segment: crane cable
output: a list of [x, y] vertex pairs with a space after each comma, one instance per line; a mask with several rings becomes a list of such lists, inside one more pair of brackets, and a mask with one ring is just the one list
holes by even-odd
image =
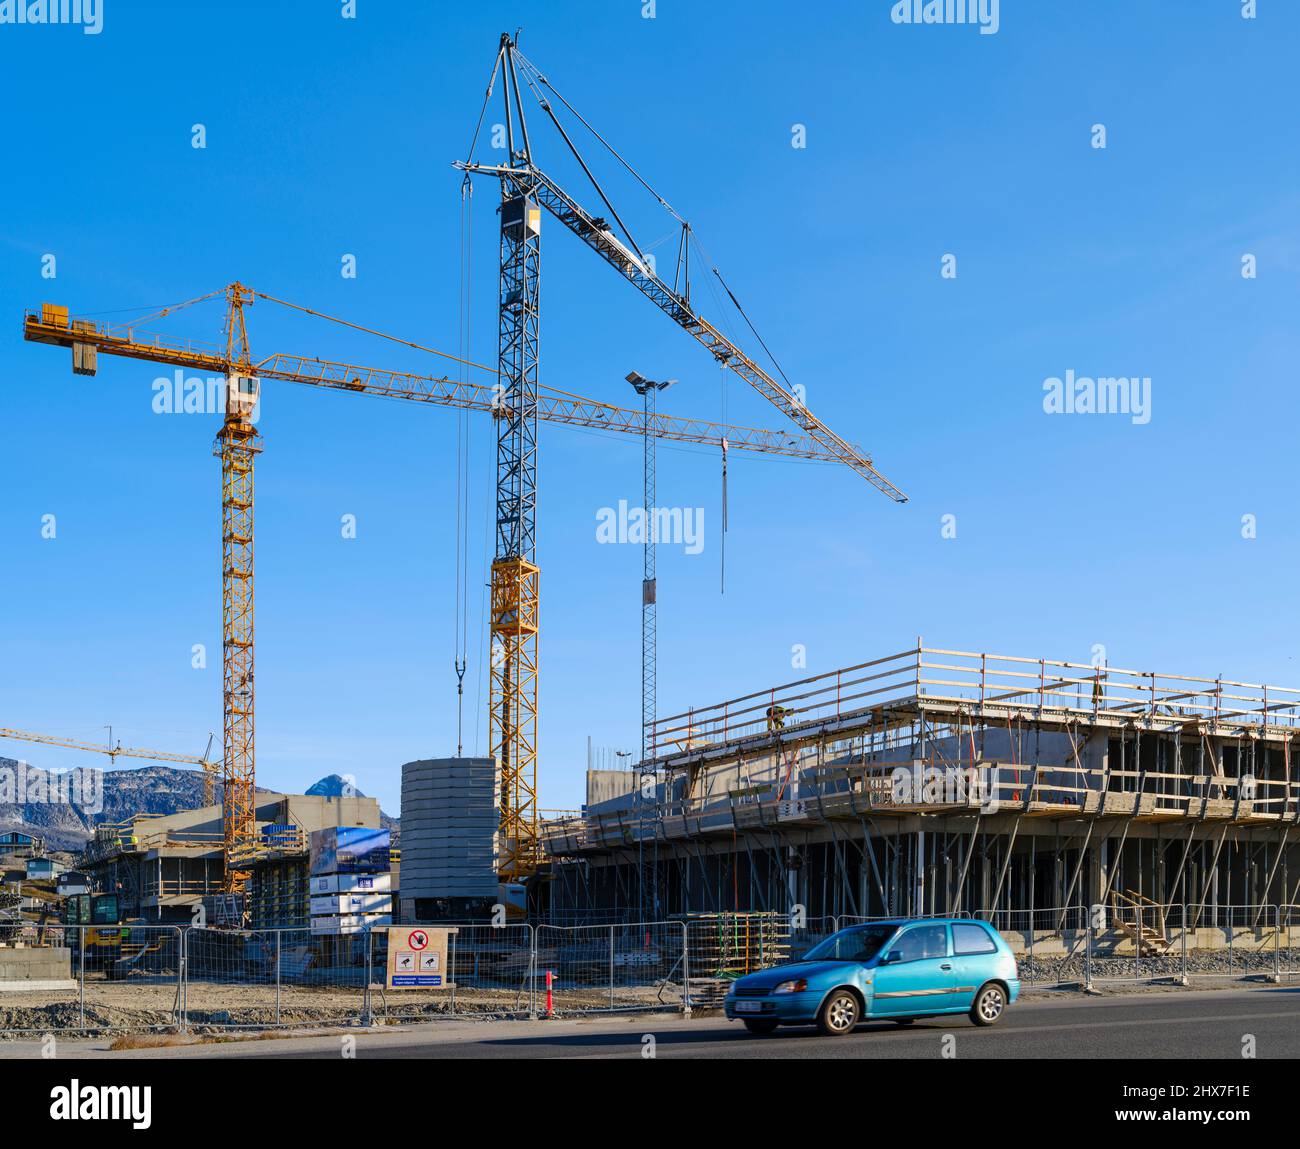
[[[684, 224], [687, 222], [630, 164], [558, 91], [531, 61], [526, 58], [516, 47], [514, 51], [515, 58], [536, 81], [545, 87], [638, 182], [679, 222]], [[539, 94], [533, 88], [535, 97]]]
[[[463, 757], [463, 721], [464, 677], [467, 667], [469, 473], [469, 411], [462, 409], [457, 412], [457, 474], [455, 604], [453, 635], [453, 665], [457, 682], [457, 757]], [[472, 236], [472, 186], [467, 174], [461, 185], [460, 224], [460, 288], [458, 331], [462, 382], [468, 382], [468, 358], [472, 328], [471, 260]]]
[[319, 318], [417, 350], [455, 361], [463, 365], [482, 371], [496, 373], [496, 368], [470, 360], [466, 357], [445, 352], [337, 317], [253, 290], [252, 294], [258, 298]]

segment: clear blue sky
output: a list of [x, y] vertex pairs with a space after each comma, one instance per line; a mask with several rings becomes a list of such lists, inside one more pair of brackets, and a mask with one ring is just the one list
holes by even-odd
[[[846, 471], [798, 462], [733, 460], [725, 596], [719, 593], [720, 480], [716, 452], [663, 450], [659, 503], [704, 509], [707, 539], [701, 555], [660, 552], [661, 713], [793, 679], [791, 646], [806, 645], [810, 674], [907, 647], [919, 633], [934, 645], [1085, 661], [1100, 642], [1114, 665], [1300, 685], [1295, 649], [1297, 326], [1300, 6], [1265, 0], [1251, 22], [1235, 0], [1002, 1], [1000, 31], [893, 25], [887, 0], [808, 4], [659, 0], [652, 20], [637, 1], [402, 4], [359, 0], [353, 21], [334, 3], [106, 3], [103, 31], [0, 25], [4, 181], [0, 185], [0, 374], [3, 378], [0, 723], [96, 739], [109, 721], [123, 741], [197, 753], [220, 723], [219, 468], [210, 452], [217, 416], [153, 414], [151, 365], [102, 358], [97, 378], [73, 377], [66, 352], [21, 342], [20, 312], [50, 299], [89, 314], [175, 303], [240, 279], [273, 294], [454, 352], [459, 301], [459, 174], [499, 32], [523, 26], [522, 48], [691, 222], [812, 409], [872, 455], [912, 501], [898, 507]], [[455, 425], [452, 412], [268, 383], [257, 481], [258, 779], [289, 791], [339, 771], [396, 809], [402, 761], [454, 751]], [[640, 495], [640, 443], [543, 426], [538, 520], [543, 574], [542, 805], [581, 803], [586, 744], [634, 747], [639, 719], [639, 547], [596, 544], [596, 511]], [[665, 409], [770, 426], [779, 416], [734, 378], [725, 387], [707, 355], [566, 232], [544, 227], [542, 382], [628, 402], [627, 370], [680, 380]], [[427, 370], [434, 360], [257, 304], [249, 315], [254, 352], [293, 351]], [[480, 600], [492, 472], [490, 426], [474, 422], [468, 750], [485, 749]], [[1152, 420], [1044, 414], [1042, 381], [1066, 373], [1151, 377]], [[473, 255], [474, 358], [495, 359], [494, 187], [479, 185]], [[602, 163], [645, 244], [670, 234], [671, 221]], [[171, 318], [161, 330], [217, 341], [220, 315], [211, 306]], [[5, 743], [0, 751], [57, 767], [82, 760]], [[545, 168], [561, 145], [537, 127], [536, 155]], [[192, 644], [207, 644], [208, 669], [191, 669]], [[342, 515], [356, 515], [358, 538], [341, 539]], [[957, 279], [939, 276], [944, 253], [957, 256]], [[1258, 278], [1242, 279], [1242, 254], [1257, 256]], [[44, 514], [57, 515], [57, 539], [40, 537]], [[41, 278], [44, 254], [57, 256], [57, 280]], [[357, 256], [357, 278], [340, 277], [343, 254]], [[1093, 124], [1106, 124], [1107, 149], [1091, 147]], [[705, 314], [722, 317], [698, 278]]]

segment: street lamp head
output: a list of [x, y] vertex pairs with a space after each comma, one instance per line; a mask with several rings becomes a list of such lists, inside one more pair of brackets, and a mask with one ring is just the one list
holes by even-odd
[[641, 393], [646, 386], [649, 385], [649, 381], [635, 371], [630, 371], [625, 378], [630, 383]]

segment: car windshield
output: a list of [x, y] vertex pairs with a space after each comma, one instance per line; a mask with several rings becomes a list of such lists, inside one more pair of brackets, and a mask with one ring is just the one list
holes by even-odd
[[899, 928], [897, 924], [874, 924], [841, 930], [808, 951], [801, 960], [842, 961], [866, 962], [873, 959]]

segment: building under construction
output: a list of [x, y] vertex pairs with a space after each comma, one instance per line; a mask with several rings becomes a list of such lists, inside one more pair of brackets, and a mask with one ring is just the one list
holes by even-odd
[[1004, 929], [1057, 928], [1087, 907], [1174, 906], [1209, 924], [1231, 907], [1286, 906], [1295, 901], [1300, 872], [1294, 837], [1300, 802], [1291, 766], [1300, 691], [1242, 682], [927, 648], [919, 642], [913, 650], [660, 719], [653, 727], [654, 797], [629, 774], [622, 794], [594, 801], [613, 781], [608, 772], [590, 779], [591, 800], [580, 815], [544, 823], [545, 845], [553, 864], [552, 907], [592, 915], [638, 906], [659, 918], [680, 914], [804, 909], [808, 916], [992, 913]]

